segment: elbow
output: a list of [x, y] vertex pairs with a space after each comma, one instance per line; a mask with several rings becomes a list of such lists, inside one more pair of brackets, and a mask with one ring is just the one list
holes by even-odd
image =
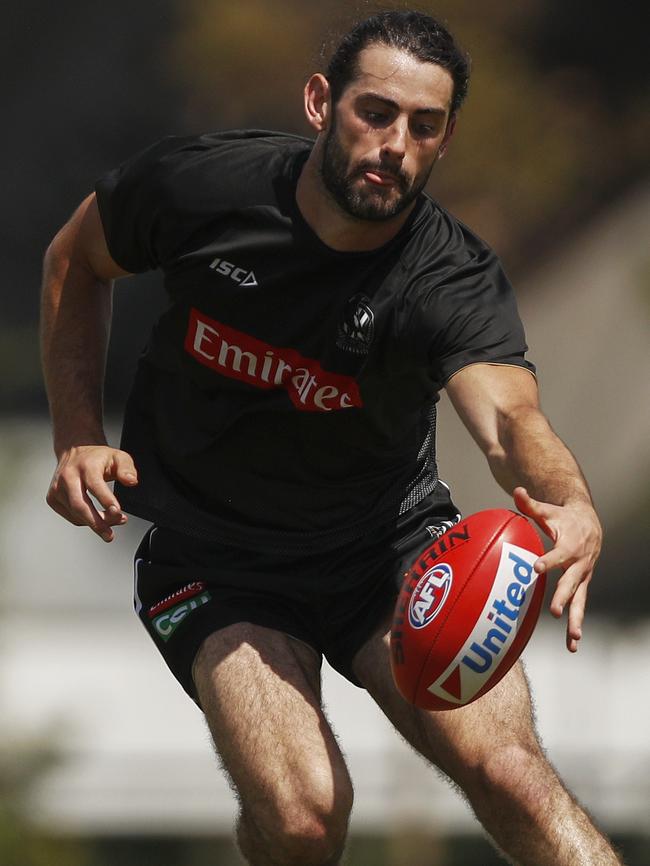
[[523, 435], [529, 435], [534, 431], [539, 430], [542, 426], [548, 428], [548, 421], [538, 406], [530, 404], [519, 404], [499, 413], [496, 428], [496, 440], [494, 444], [495, 450], [506, 454], [510, 452], [514, 444]]
[[542, 431], [549, 431], [550, 427], [546, 418], [537, 405], [521, 404], [499, 413], [492, 438], [485, 445], [484, 452], [493, 475], [498, 479], [502, 479], [509, 475], [509, 467], [515, 454], [520, 453], [522, 449], [526, 450]]
[[499, 444], [501, 443], [497, 443], [485, 451], [485, 455], [491, 472], [497, 480], [501, 478], [506, 471], [508, 461], [506, 449]]

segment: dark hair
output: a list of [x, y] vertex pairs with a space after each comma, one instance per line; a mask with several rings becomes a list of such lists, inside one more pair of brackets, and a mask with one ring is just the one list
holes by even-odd
[[327, 66], [326, 76], [330, 85], [333, 103], [336, 104], [346, 87], [358, 75], [358, 57], [361, 51], [372, 45], [381, 44], [405, 51], [421, 61], [436, 64], [449, 71], [454, 83], [451, 107], [451, 113], [458, 111], [466, 96], [469, 82], [470, 62], [469, 56], [456, 44], [453, 37], [441, 23], [432, 17], [417, 11], [394, 11], [381, 12], [356, 24], [340, 41]]

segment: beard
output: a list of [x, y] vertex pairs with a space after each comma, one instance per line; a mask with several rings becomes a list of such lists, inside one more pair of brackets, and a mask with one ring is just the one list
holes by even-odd
[[[324, 140], [321, 176], [325, 187], [339, 207], [346, 213], [356, 219], [377, 222], [390, 220], [405, 210], [417, 197], [425, 186], [430, 176], [435, 160], [423, 176], [410, 178], [398, 168], [397, 169], [387, 163], [372, 163], [368, 161], [362, 161], [351, 170], [349, 157], [339, 140], [334, 122]], [[365, 171], [374, 171], [387, 172], [396, 179], [396, 185], [384, 188], [369, 188], [367, 184], [358, 182]]]

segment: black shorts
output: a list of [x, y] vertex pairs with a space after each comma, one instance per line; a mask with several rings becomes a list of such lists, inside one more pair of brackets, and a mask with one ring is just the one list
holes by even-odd
[[279, 630], [307, 644], [353, 684], [359, 685], [352, 672], [352, 662], [357, 652], [393, 609], [404, 573], [416, 555], [446, 528], [461, 518], [441, 482], [433, 493], [389, 526], [383, 526], [359, 540], [321, 555], [287, 555], [267, 554], [199, 540], [156, 525], [147, 532], [135, 554], [135, 610], [171, 670], [190, 697], [197, 701], [192, 675], [192, 663], [202, 643], [213, 632], [241, 621]]

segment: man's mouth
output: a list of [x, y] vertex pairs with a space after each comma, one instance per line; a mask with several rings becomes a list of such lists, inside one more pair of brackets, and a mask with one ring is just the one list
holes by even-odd
[[366, 170], [362, 173], [366, 180], [373, 184], [384, 187], [397, 186], [398, 184], [398, 180], [395, 176], [385, 172], [373, 170]]
[[360, 177], [363, 177], [368, 184], [377, 188], [387, 189], [394, 188], [405, 194], [408, 189], [408, 183], [406, 178], [397, 173], [373, 167], [365, 167], [359, 170]]

